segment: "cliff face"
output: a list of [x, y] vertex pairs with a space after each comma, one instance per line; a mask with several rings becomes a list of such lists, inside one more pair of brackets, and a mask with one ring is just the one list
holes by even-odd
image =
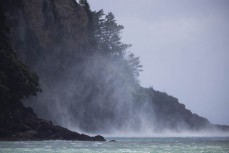
[[[5, 2], [6, 17], [10, 26], [11, 38], [13, 49], [17, 54], [20, 59], [34, 71], [37, 73], [40, 79], [40, 84], [43, 91], [37, 98], [29, 99], [28, 103], [34, 107], [37, 114], [44, 118], [55, 119], [56, 117], [66, 119], [66, 112], [60, 110], [65, 110], [63, 105], [68, 103], [69, 98], [64, 98], [69, 94], [67, 89], [75, 84], [77, 87], [73, 87], [75, 91], [80, 90], [77, 86], [80, 81], [75, 81], [80, 74], [81, 81], [83, 75], [84, 67], [75, 67], [91, 53], [91, 46], [89, 43], [88, 16], [82, 7], [73, 0], [30, 0], [32, 1], [24, 0], [18, 1], [10, 0]], [[59, 117], [57, 117], [56, 112], [58, 108], [57, 114], [58, 112]], [[80, 85], [82, 90], [83, 85]]]
[[[6, 2], [7, 9], [6, 10], [6, 15], [10, 24], [11, 35], [13, 47], [20, 59], [39, 73], [43, 70], [40, 69], [49, 69], [47, 68], [41, 67], [49, 65], [46, 63], [53, 63], [52, 65], [58, 67], [61, 65], [70, 63], [72, 61], [68, 57], [73, 57], [83, 52], [88, 43], [87, 16], [84, 10], [73, 0], [38, 0], [40, 1], [35, 0], [27, 1], [28, 0], [16, 1], [11, 0]], [[43, 65], [39, 64], [43, 61]]]

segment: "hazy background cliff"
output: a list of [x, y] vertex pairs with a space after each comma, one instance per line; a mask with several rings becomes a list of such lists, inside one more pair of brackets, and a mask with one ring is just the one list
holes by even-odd
[[56, 124], [61, 125], [74, 130], [80, 130], [86, 132], [108, 133], [117, 132], [142, 132], [146, 131], [151, 132], [167, 130], [178, 131], [189, 130], [198, 131], [212, 126], [208, 120], [197, 115], [186, 109], [184, 105], [179, 103], [177, 99], [162, 92], [156, 91], [152, 88], [143, 88], [139, 85], [138, 76], [142, 69], [140, 63], [139, 58], [134, 56], [128, 49], [130, 45], [121, 43], [120, 33], [123, 27], [117, 24], [115, 19], [112, 13], [104, 14], [102, 10], [95, 12], [91, 11], [87, 1], [81, 1], [81, 6], [73, 0], [24, 0], [18, 1], [10, 0], [5, 3], [6, 15], [10, 28], [12, 45], [18, 56], [22, 61], [38, 74], [40, 81], [40, 85], [43, 91], [35, 97], [24, 99], [24, 104], [32, 107], [39, 117], [52, 120]]

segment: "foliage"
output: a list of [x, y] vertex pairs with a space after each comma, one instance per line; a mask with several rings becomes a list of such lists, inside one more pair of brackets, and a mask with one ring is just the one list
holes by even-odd
[[139, 57], [134, 57], [134, 55], [132, 52], [130, 55], [129, 53], [128, 60], [127, 58], [129, 66], [132, 68], [132, 72], [135, 77], [138, 77], [139, 76], [139, 72], [144, 71], [142, 69], [142, 65], [140, 65], [140, 62]]
[[125, 44], [121, 42], [121, 38], [120, 34], [122, 29], [123, 31], [124, 27], [122, 25], [118, 25], [116, 22], [114, 15], [111, 12], [106, 15], [104, 15], [102, 10], [98, 11], [100, 12], [95, 13], [95, 15], [94, 19], [98, 19], [96, 20], [95, 21], [95, 36], [97, 40], [98, 45], [98, 49], [102, 52], [109, 53], [107, 54], [115, 55], [124, 56], [126, 52], [126, 50], [132, 45]]
[[129, 78], [135, 78], [135, 81], [138, 81], [138, 78], [139, 74], [142, 70], [142, 65], [140, 65], [140, 62], [139, 57], [134, 57], [134, 53], [131, 53], [127, 56], [126, 57], [127, 49], [132, 46], [130, 44], [126, 44], [121, 41], [121, 33], [124, 28], [123, 26], [116, 23], [116, 20], [114, 15], [110, 12], [106, 15], [103, 10], [96, 11], [92, 12], [88, 3], [87, 0], [80, 0], [80, 4], [85, 10], [88, 15], [89, 21], [90, 33], [90, 39], [93, 40], [91, 44], [93, 47], [95, 43], [95, 49], [94, 47], [96, 53], [100, 53], [106, 58], [108, 55], [111, 60], [112, 61], [116, 60], [118, 61], [122, 61], [122, 66], [126, 68], [126, 73], [129, 73]]

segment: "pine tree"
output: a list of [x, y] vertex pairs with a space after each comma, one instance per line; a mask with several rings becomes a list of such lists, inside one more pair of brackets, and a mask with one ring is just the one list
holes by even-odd
[[140, 72], [144, 70], [142, 70], [142, 65], [140, 65], [140, 62], [139, 57], [134, 57], [134, 54], [133, 53], [129, 54], [129, 55], [127, 60], [129, 65], [131, 69], [133, 74], [135, 77], [136, 79], [138, 77]]
[[128, 48], [132, 45], [124, 44], [121, 41], [120, 32], [125, 28], [121, 25], [118, 25], [116, 22], [114, 15], [111, 12], [104, 16], [103, 10], [99, 10], [101, 11], [95, 13], [94, 17], [96, 20], [96, 29], [95, 36], [97, 41], [98, 47], [98, 49], [102, 52], [106, 54], [122, 56], [124, 56], [126, 52], [127, 48]]

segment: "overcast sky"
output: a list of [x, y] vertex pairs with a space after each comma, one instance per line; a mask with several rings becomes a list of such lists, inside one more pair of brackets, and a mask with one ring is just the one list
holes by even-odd
[[144, 70], [140, 76], [141, 85], [145, 87], [153, 86], [153, 89], [165, 92], [178, 98], [180, 102], [186, 105], [191, 111], [209, 119], [212, 123], [223, 124], [229, 124], [229, 0], [88, 0], [92, 10], [104, 9], [105, 13], [109, 12], [113, 12], [117, 20], [117, 22], [125, 27], [122, 34], [123, 42], [134, 45], [129, 49], [137, 56], [139, 56]]

